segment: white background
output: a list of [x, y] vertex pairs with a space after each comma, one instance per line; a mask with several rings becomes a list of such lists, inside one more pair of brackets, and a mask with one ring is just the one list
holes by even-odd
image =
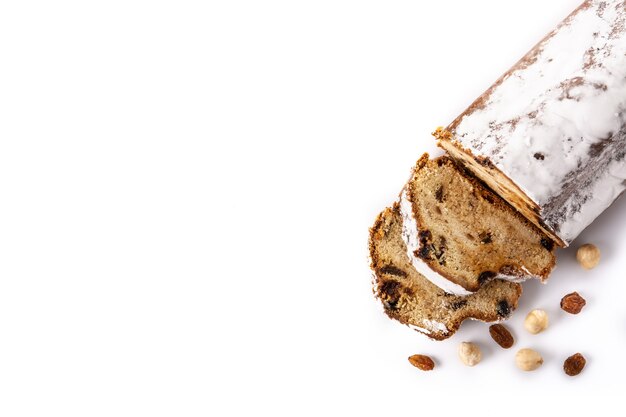
[[[0, 18], [0, 416], [401, 415], [511, 415], [571, 409], [574, 415], [619, 403], [626, 366], [625, 254], [626, 200], [619, 201], [572, 245], [591, 240], [603, 250], [600, 267], [586, 273], [573, 261], [573, 249], [558, 252], [558, 266], [548, 284], [528, 283], [518, 311], [509, 323], [517, 339], [515, 348], [505, 352], [491, 341], [484, 323], [468, 322], [450, 341], [434, 342], [386, 318], [372, 296], [367, 256], [367, 232], [378, 212], [393, 201], [422, 151], [436, 152], [429, 132], [449, 122], [575, 6], [579, 0], [475, 1], [316, 1], [213, 1], [1, 2]], [[535, 373], [523, 373], [514, 368], [514, 350], [527, 346], [541, 351], [546, 363]], [[524, 315], [535, 306], [549, 311], [552, 326], [544, 333], [533, 337], [521, 328]], [[466, 339], [481, 345], [485, 359], [475, 368], [463, 368], [456, 355], [457, 344]], [[560, 297], [576, 289], [589, 301], [580, 316], [569, 316], [558, 309]], [[576, 379], [563, 375], [562, 360], [578, 350], [588, 358], [587, 369]], [[437, 370], [425, 374], [408, 365], [407, 356], [418, 352], [434, 356]]]

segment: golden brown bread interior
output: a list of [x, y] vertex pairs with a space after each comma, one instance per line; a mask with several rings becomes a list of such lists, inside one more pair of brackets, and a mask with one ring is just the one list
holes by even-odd
[[381, 301], [385, 312], [389, 317], [409, 326], [433, 339], [442, 340], [453, 335], [465, 319], [470, 318], [490, 322], [506, 319], [517, 306], [518, 300], [522, 293], [521, 284], [500, 280], [492, 280], [484, 285], [476, 292], [467, 296], [456, 296], [445, 292], [433, 284], [414, 269], [408, 257], [406, 247], [402, 238], [402, 219], [397, 202], [392, 208], [387, 208], [379, 215], [370, 231], [369, 248], [371, 260], [371, 267], [374, 272], [374, 292]]
[[491, 279], [497, 278], [518, 281], [534, 277], [545, 280], [555, 265], [553, 241], [546, 236], [534, 225], [483, 184], [460, 168], [447, 155], [431, 160], [426, 153], [418, 162], [409, 183], [407, 193], [419, 233], [419, 248], [412, 253], [422, 260], [434, 271], [469, 291], [474, 292]]
[[438, 146], [447, 151], [449, 155], [464, 165], [489, 186], [493, 190], [519, 211], [545, 234], [551, 239], [555, 241], [557, 245], [563, 247], [567, 245], [547, 226], [541, 218], [539, 208], [513, 181], [487, 160], [472, 156], [471, 151], [464, 148], [456, 141], [452, 140], [449, 133], [445, 134], [440, 129], [434, 133], [438, 140]]

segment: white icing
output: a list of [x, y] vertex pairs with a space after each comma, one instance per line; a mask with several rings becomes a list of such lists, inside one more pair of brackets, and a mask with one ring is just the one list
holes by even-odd
[[623, 160], [610, 163], [603, 175], [598, 181], [594, 182], [593, 186], [589, 193], [593, 198], [588, 199], [587, 203], [581, 206], [580, 211], [568, 217], [566, 221], [561, 228], [566, 240], [570, 242], [601, 213], [613, 203], [623, 192], [626, 188], [624, 182], [626, 179], [626, 160]]
[[416, 325], [410, 324], [408, 324], [408, 327], [414, 330], [416, 330], [423, 333], [427, 335], [431, 335], [431, 331], [429, 330]]
[[422, 323], [433, 331], [443, 332], [444, 333], [448, 333], [449, 331], [445, 324], [442, 323], [435, 320], [424, 319]]
[[419, 250], [419, 241], [417, 224], [412, 212], [412, 204], [408, 197], [406, 189], [402, 193], [400, 199], [400, 210], [402, 217], [402, 237], [407, 249], [407, 254], [415, 270], [426, 278], [435, 285], [448, 293], [459, 295], [466, 295], [473, 294], [461, 286], [450, 281], [438, 273], [434, 271], [423, 261], [418, 257], [414, 255], [414, 251]]
[[[601, 168], [590, 154], [591, 146], [616, 134], [626, 123], [626, 32], [623, 27], [626, 17], [626, 2], [621, 0], [590, 0], [588, 9], [577, 12], [539, 45], [535, 63], [514, 71], [492, 90], [484, 106], [464, 116], [454, 131], [456, 139], [477, 156], [487, 157], [541, 208], [557, 196], [570, 194], [574, 190], [582, 195], [565, 200], [561, 207], [567, 215], [552, 227], [558, 227], [557, 235], [566, 242], [570, 242], [605, 209], [626, 187], [623, 181], [626, 177], [626, 161], [614, 161]], [[567, 185], [568, 175], [579, 167], [588, 167], [606, 171], [592, 184], [583, 184], [582, 176]], [[617, 141], [626, 141], [626, 137], [616, 137]], [[543, 159], [534, 156], [540, 153]]]
[[505, 280], [511, 282], [520, 283], [525, 281], [529, 279], [530, 278], [538, 278], [538, 277], [531, 275], [525, 275], [521, 276], [515, 275], [510, 275], [499, 273], [498, 273], [494, 279], [498, 279]]
[[511, 282], [520, 283], [525, 281], [531, 278], [541, 279], [541, 277], [533, 274], [528, 270], [525, 266], [521, 265], [520, 268], [526, 275], [510, 275], [499, 273], [496, 275], [495, 279], [499, 279], [504, 280]]
[[433, 320], [426, 319], [421, 322], [426, 328], [411, 324], [408, 324], [409, 328], [416, 330], [423, 333], [431, 338], [432, 333], [435, 332], [446, 334], [450, 332], [446, 325], [440, 322]]

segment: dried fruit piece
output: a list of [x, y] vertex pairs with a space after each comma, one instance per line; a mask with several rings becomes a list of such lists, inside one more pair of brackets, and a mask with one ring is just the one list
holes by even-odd
[[535, 370], [540, 367], [543, 363], [543, 359], [539, 353], [531, 349], [525, 348], [518, 351], [515, 357], [516, 363], [519, 369], [526, 371], [531, 371]]
[[474, 366], [480, 362], [482, 358], [482, 354], [480, 348], [476, 344], [469, 342], [462, 342], [459, 346], [458, 354], [462, 362], [466, 365], [471, 367]]
[[435, 365], [432, 359], [429, 356], [417, 354], [409, 357], [408, 359], [411, 364], [417, 368], [423, 371], [428, 371], [433, 370]]
[[498, 275], [494, 272], [490, 271], [483, 271], [485, 272], [481, 272], [478, 277], [478, 281], [481, 285], [485, 283], [493, 278], [494, 278]]
[[565, 360], [563, 368], [566, 374], [570, 376], [574, 376], [578, 375], [582, 371], [586, 364], [586, 360], [581, 353], [576, 353]]
[[579, 263], [583, 268], [588, 270], [593, 268], [599, 263], [600, 257], [600, 251], [595, 245], [591, 244], [584, 244], [577, 250], [576, 257]]
[[494, 324], [489, 327], [489, 332], [494, 341], [503, 348], [507, 349], [513, 346], [514, 342], [514, 338], [506, 327], [501, 324]]
[[530, 333], [535, 334], [539, 333], [544, 330], [548, 327], [548, 315], [544, 310], [536, 309], [530, 312], [526, 317], [524, 322], [524, 326]]
[[586, 304], [586, 300], [582, 297], [576, 292], [574, 292], [564, 296], [561, 301], [560, 305], [563, 310], [571, 314], [578, 314]]
[[506, 300], [500, 300], [497, 306], [497, 314], [502, 317], [505, 318], [509, 316], [511, 312], [511, 308]]
[[550, 239], [546, 237], [542, 237], [544, 238], [541, 238], [540, 242], [543, 247], [549, 251], [553, 251], [552, 250], [554, 247], [554, 242]]

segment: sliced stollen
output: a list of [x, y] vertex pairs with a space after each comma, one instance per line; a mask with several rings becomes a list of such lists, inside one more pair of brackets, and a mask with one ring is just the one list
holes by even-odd
[[400, 206], [404, 222], [403, 237], [408, 249], [408, 255], [415, 268], [437, 285], [448, 292], [459, 295], [465, 295], [477, 291], [488, 281], [496, 279], [518, 282], [534, 277], [545, 281], [555, 264], [554, 243], [535, 226], [484, 185], [461, 168], [447, 155], [430, 161], [428, 154], [424, 154], [418, 161], [412, 176], [402, 194]]
[[447, 293], [432, 283], [414, 269], [408, 257], [406, 247], [402, 235], [402, 217], [400, 213], [400, 207], [397, 202], [392, 208], [387, 208], [379, 215], [370, 231], [369, 248], [371, 267], [374, 272], [374, 293], [381, 300], [385, 312], [388, 316], [436, 340], [443, 340], [453, 335], [465, 319], [471, 318], [488, 322], [505, 320], [518, 305], [518, 300], [522, 293], [521, 284], [500, 280], [493, 280], [487, 283], [479, 290], [471, 295], [462, 297]]

